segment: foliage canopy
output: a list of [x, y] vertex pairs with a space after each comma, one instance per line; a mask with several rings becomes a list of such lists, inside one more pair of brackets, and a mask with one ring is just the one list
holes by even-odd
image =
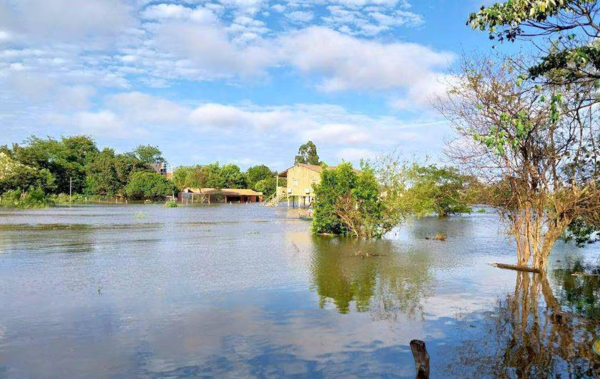
[[394, 196], [389, 192], [384, 196], [380, 185], [377, 180], [374, 169], [366, 165], [358, 172], [352, 168], [351, 163], [344, 163], [332, 169], [326, 169], [322, 171], [320, 184], [315, 187], [314, 217], [312, 227], [313, 232], [317, 234], [327, 234], [346, 235], [363, 238], [380, 238], [400, 224], [404, 217], [403, 210], [393, 204]]
[[316, 145], [312, 141], [308, 141], [307, 143], [300, 146], [298, 153], [295, 158], [295, 164], [302, 164], [319, 165], [321, 164]]

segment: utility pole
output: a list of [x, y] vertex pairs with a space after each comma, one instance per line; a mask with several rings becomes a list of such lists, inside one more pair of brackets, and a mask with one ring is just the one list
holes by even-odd
[[72, 205], [72, 177], [70, 177], [70, 187], [69, 191], [70, 201], [70, 205]]

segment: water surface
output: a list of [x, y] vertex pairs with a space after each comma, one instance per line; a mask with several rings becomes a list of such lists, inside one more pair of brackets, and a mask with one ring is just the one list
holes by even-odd
[[[514, 248], [502, 233], [497, 217], [491, 212], [447, 219], [428, 218], [414, 222], [380, 241], [361, 241], [311, 236], [308, 222], [299, 220], [296, 212], [250, 205], [222, 205], [168, 209], [153, 205], [85, 206], [32, 211], [0, 210], [0, 378], [188, 378], [371, 377], [414, 378], [414, 364], [409, 345], [411, 339], [425, 340], [431, 358], [432, 378], [519, 377], [597, 377], [600, 363], [590, 348], [599, 331], [599, 277], [575, 277], [570, 274], [598, 267], [598, 248], [558, 244], [547, 276], [517, 273], [490, 267], [489, 262], [515, 262]], [[444, 232], [450, 237], [444, 243], [425, 238]]]

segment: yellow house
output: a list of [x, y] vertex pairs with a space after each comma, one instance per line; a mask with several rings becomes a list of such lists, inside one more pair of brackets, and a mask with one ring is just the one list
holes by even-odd
[[304, 164], [296, 164], [296, 165], [279, 174], [279, 178], [287, 178], [287, 188], [282, 187], [278, 187], [278, 193], [282, 193], [285, 191], [289, 206], [291, 201], [292, 206], [306, 207], [310, 205], [314, 199], [314, 190], [313, 185], [320, 183], [323, 166]]
[[[268, 206], [277, 206], [281, 200], [287, 199], [288, 206], [301, 207], [309, 207], [315, 199], [315, 195], [313, 186], [320, 184], [322, 170], [334, 169], [338, 166], [328, 166], [324, 167], [319, 165], [297, 164], [292, 167], [284, 171], [277, 176], [277, 179], [282, 178], [287, 179], [287, 187], [277, 185], [277, 192], [267, 203]], [[361, 171], [354, 169], [357, 173]]]

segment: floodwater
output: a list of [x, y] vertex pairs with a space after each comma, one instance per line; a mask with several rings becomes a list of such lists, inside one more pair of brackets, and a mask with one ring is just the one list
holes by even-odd
[[[292, 211], [249, 205], [222, 205], [165, 209], [158, 205], [85, 206], [29, 211], [0, 209], [0, 378], [278, 378], [282, 377], [313, 378], [415, 378], [415, 367], [409, 344], [412, 339], [425, 340], [430, 357], [432, 378], [595, 378], [600, 370], [600, 361], [591, 348], [600, 333], [600, 297], [598, 276], [571, 276], [575, 272], [593, 269], [600, 265], [598, 247], [579, 248], [561, 243], [556, 247], [547, 276], [519, 273], [489, 267], [492, 262], [515, 263], [514, 247], [503, 235], [497, 216], [490, 212], [446, 219], [429, 218], [418, 220], [378, 242], [310, 236], [309, 224]], [[439, 232], [449, 235], [446, 242], [425, 239]], [[376, 257], [360, 258], [367, 253]]]

